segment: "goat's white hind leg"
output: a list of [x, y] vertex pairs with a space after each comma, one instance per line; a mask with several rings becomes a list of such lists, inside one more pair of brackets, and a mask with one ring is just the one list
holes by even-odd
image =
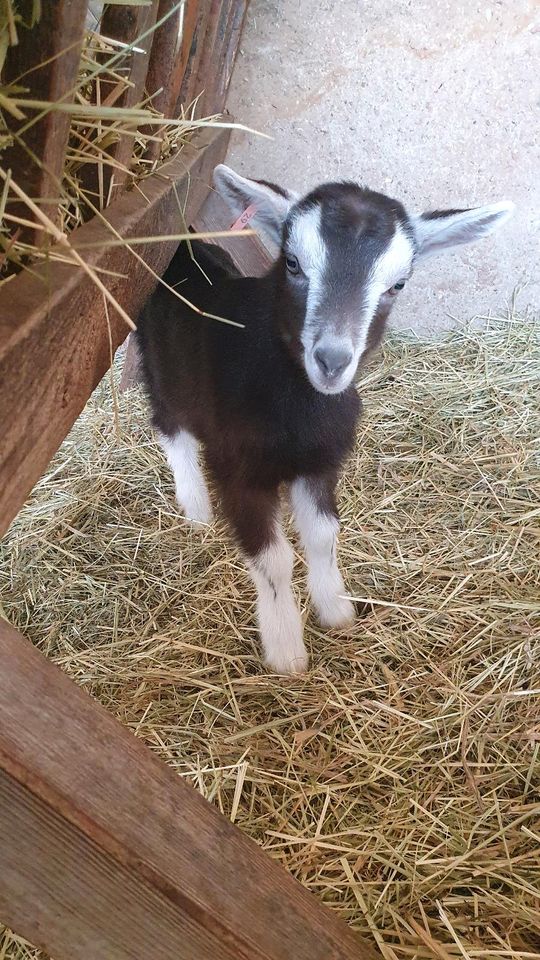
[[159, 441], [166, 455], [174, 476], [177, 501], [186, 519], [194, 523], [211, 524], [213, 517], [213, 512], [205, 479], [200, 466], [198, 454], [199, 444], [195, 437], [187, 431], [182, 430], [171, 436], [159, 434]]
[[345, 586], [337, 564], [337, 537], [339, 526], [334, 498], [334, 477], [322, 478], [300, 478], [291, 485], [291, 503], [295, 521], [305, 553], [308, 569], [308, 585], [312, 601], [321, 625], [332, 628], [345, 627], [355, 619], [355, 609], [351, 600], [344, 596]]

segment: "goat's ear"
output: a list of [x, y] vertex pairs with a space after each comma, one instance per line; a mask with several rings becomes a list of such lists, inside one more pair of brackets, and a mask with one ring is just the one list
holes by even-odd
[[466, 210], [453, 210], [428, 212], [412, 219], [418, 248], [418, 258], [426, 257], [455, 246], [475, 241], [484, 237], [495, 231], [512, 216], [515, 208], [513, 203], [508, 201], [501, 202]]
[[269, 183], [244, 178], [225, 165], [221, 164], [214, 169], [214, 187], [227, 203], [234, 216], [238, 217], [251, 205], [256, 206], [256, 212], [250, 220], [249, 226], [264, 230], [276, 244], [280, 244], [283, 224], [289, 210], [296, 199], [295, 195]]

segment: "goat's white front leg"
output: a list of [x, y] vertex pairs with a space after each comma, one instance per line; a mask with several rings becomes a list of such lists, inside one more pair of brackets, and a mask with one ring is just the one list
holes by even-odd
[[218, 462], [213, 470], [222, 498], [222, 505], [242, 549], [257, 592], [257, 616], [265, 663], [272, 671], [283, 674], [303, 673], [308, 669], [308, 657], [303, 640], [303, 625], [299, 609], [292, 590], [292, 577], [294, 554], [292, 547], [285, 537], [279, 519], [279, 490], [248, 487], [238, 482], [222, 482], [222, 471]]
[[177, 501], [186, 518], [194, 523], [208, 524], [212, 523], [213, 513], [205, 479], [200, 466], [198, 457], [199, 445], [195, 437], [187, 431], [182, 430], [171, 436], [159, 434], [159, 441], [166, 455], [174, 476]]
[[257, 612], [262, 644], [266, 663], [270, 669], [278, 673], [304, 673], [308, 666], [308, 657], [303, 640], [303, 627], [300, 614], [291, 586], [294, 555], [292, 548], [286, 539], [281, 528], [277, 528], [274, 540], [249, 559], [248, 566], [257, 590]]
[[346, 592], [342, 576], [337, 565], [337, 538], [339, 523], [334, 506], [333, 483], [325, 478], [300, 478], [291, 485], [291, 503], [295, 521], [305, 553], [308, 569], [308, 586], [319, 620], [323, 626], [338, 628], [349, 624], [355, 619], [355, 609], [353, 603], [342, 595]]

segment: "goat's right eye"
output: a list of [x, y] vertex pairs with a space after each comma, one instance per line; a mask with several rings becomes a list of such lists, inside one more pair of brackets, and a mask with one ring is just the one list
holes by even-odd
[[394, 284], [391, 288], [387, 290], [387, 295], [394, 296], [400, 291], [404, 288], [406, 280], [402, 280]]
[[286, 266], [288, 271], [293, 275], [297, 275], [300, 270], [299, 263], [297, 258], [293, 256], [286, 256]]

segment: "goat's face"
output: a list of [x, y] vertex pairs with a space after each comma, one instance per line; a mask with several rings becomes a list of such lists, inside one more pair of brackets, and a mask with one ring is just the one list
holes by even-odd
[[301, 199], [267, 182], [247, 180], [221, 164], [215, 171], [215, 185], [237, 215], [247, 207], [257, 210], [252, 217], [253, 226], [264, 228], [281, 248], [278, 264], [278, 279], [286, 295], [279, 305], [284, 315], [280, 319], [282, 333], [315, 389], [326, 394], [340, 393], [351, 384], [361, 359], [370, 344], [370, 333], [376, 323], [384, 322], [399, 292], [410, 277], [417, 261], [428, 254], [482, 237], [496, 229], [513, 212], [513, 204], [504, 202], [469, 210], [453, 210], [410, 216], [399, 201], [347, 182], [324, 184]]
[[351, 383], [361, 358], [367, 347], [370, 328], [378, 312], [388, 314], [396, 293], [411, 275], [415, 249], [413, 233], [405, 211], [401, 204], [352, 184], [325, 184], [291, 207], [284, 224], [282, 246], [282, 267], [291, 295], [302, 302], [301, 327], [295, 340], [301, 344], [301, 358], [309, 379], [316, 389], [325, 393], [339, 393]]

